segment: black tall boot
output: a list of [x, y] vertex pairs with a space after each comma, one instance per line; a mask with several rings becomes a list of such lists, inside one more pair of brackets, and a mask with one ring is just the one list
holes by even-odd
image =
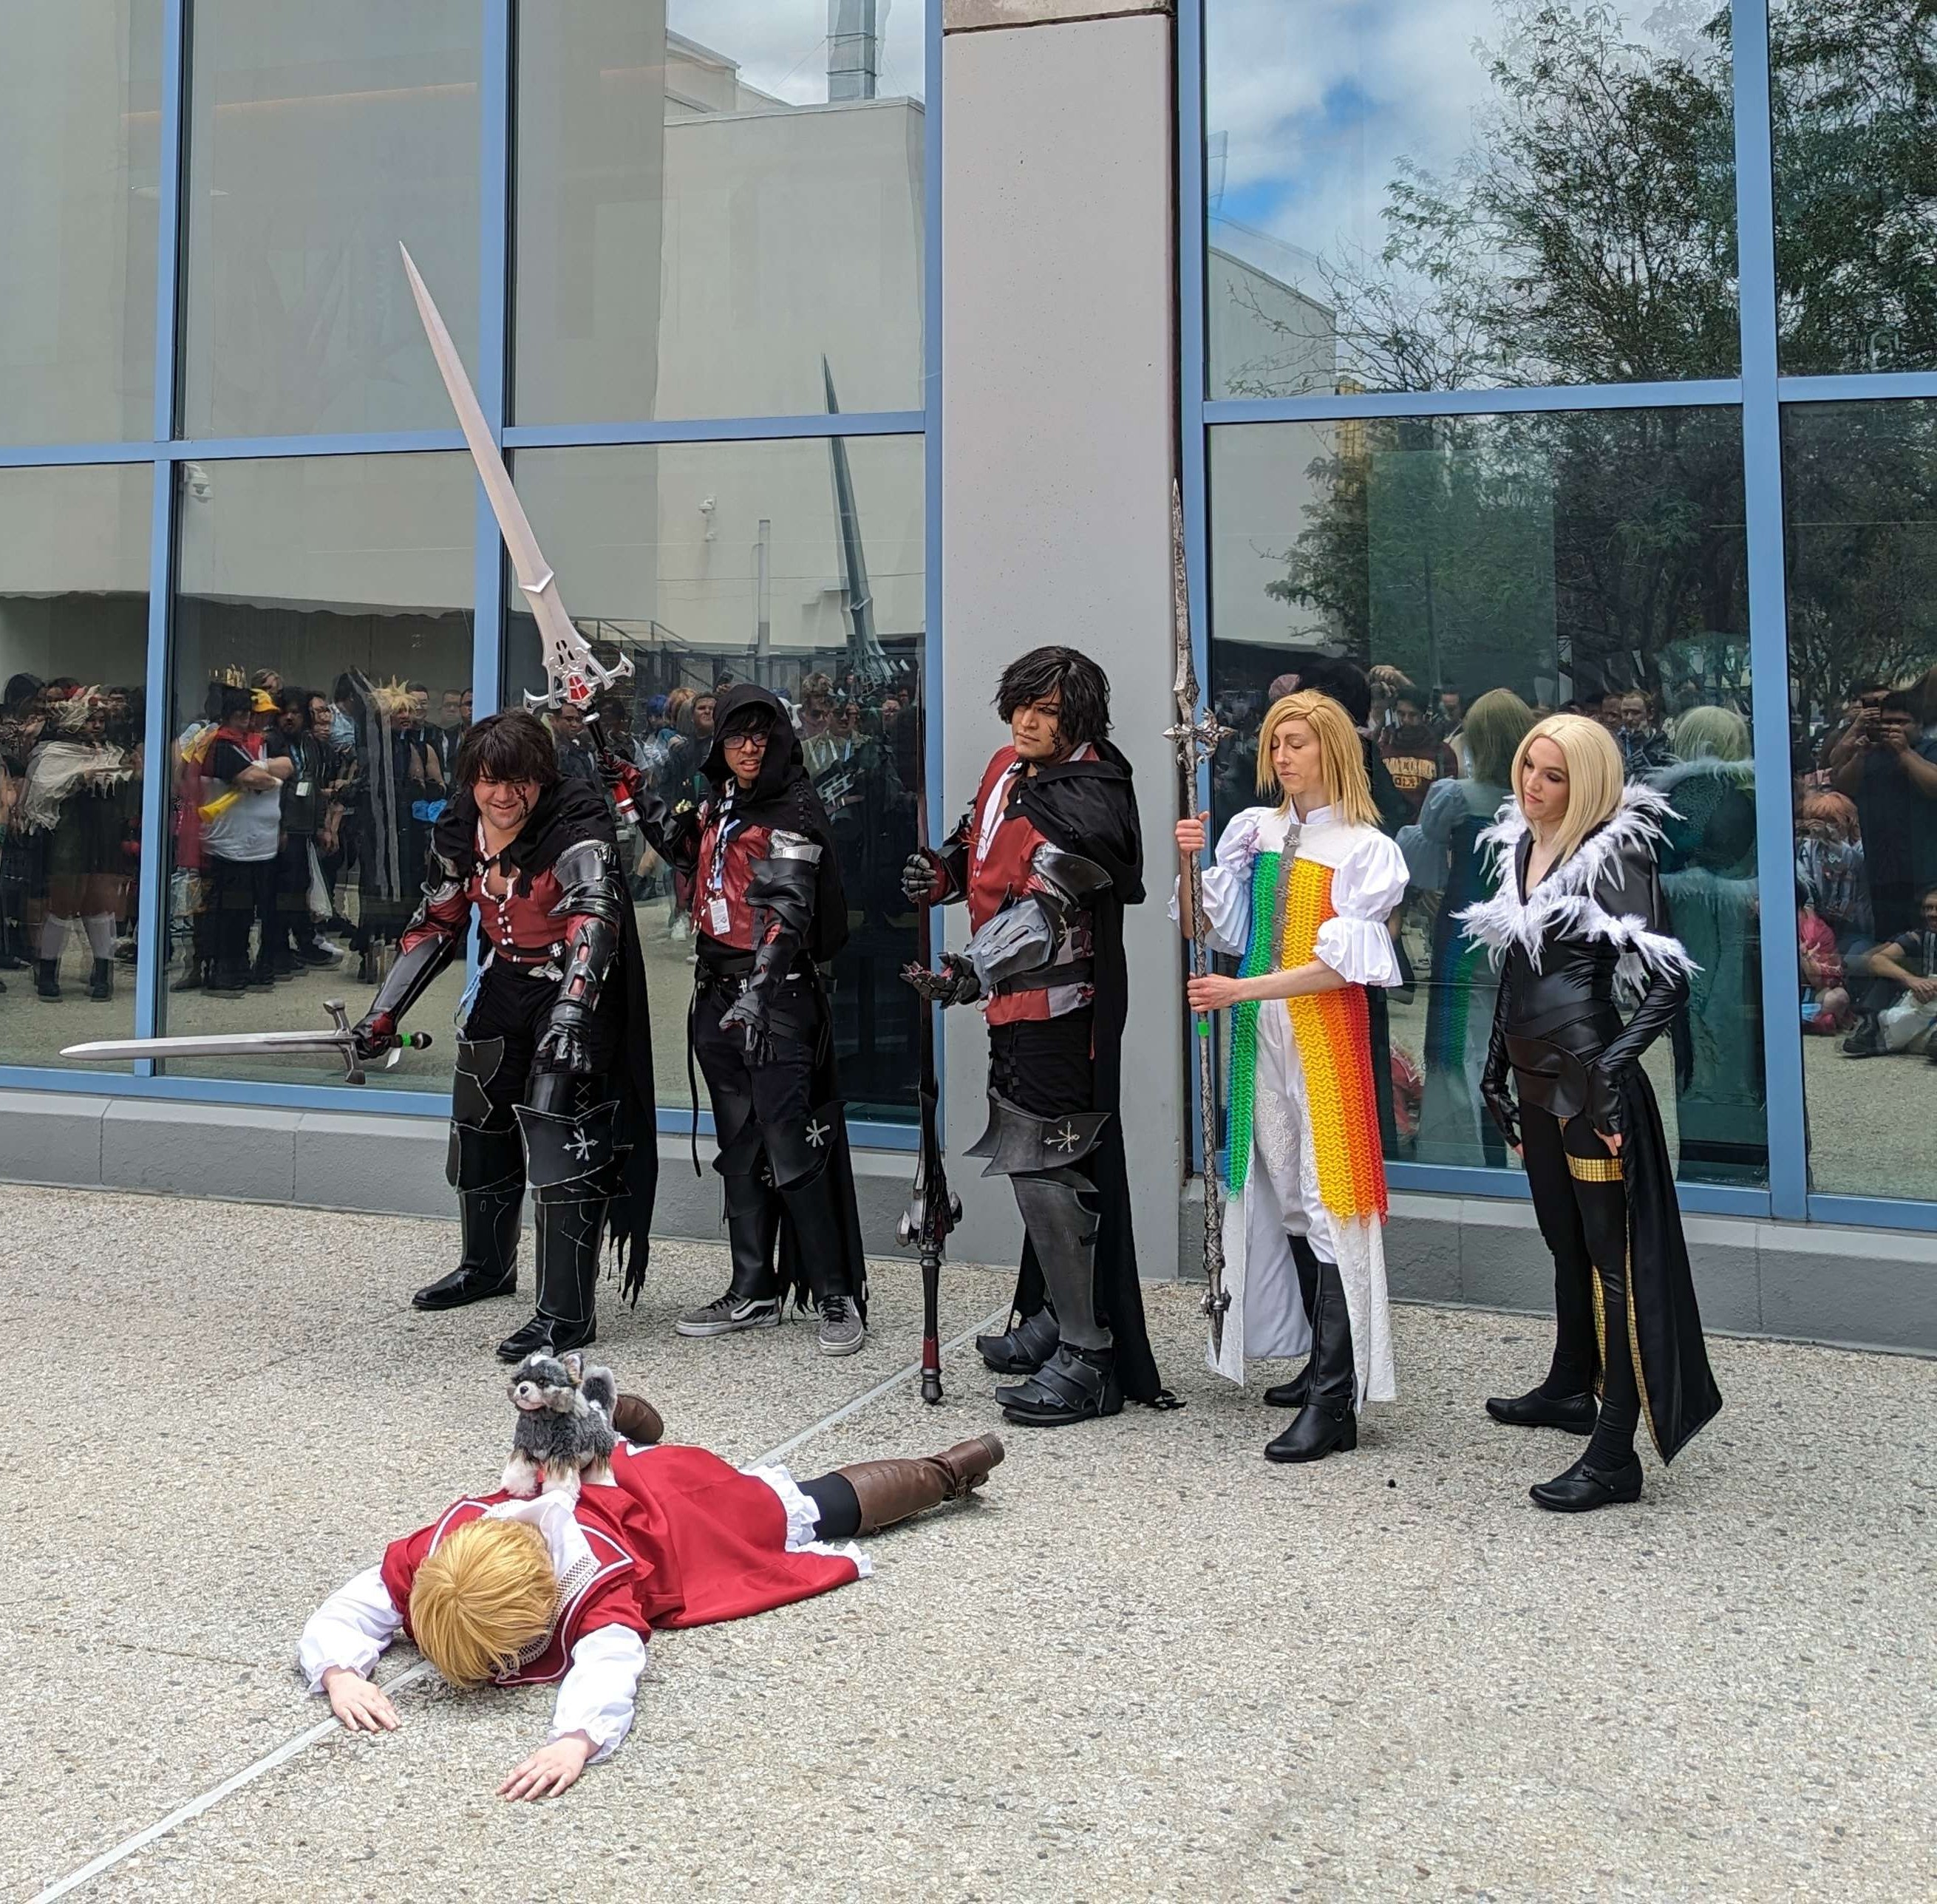
[[112, 959], [96, 958], [92, 960], [88, 996], [91, 999], [99, 1001], [111, 1000], [114, 996], [114, 965]]
[[1347, 1451], [1357, 1448], [1356, 1373], [1350, 1318], [1338, 1265], [1321, 1260], [1317, 1263], [1317, 1285], [1314, 1306], [1313, 1371], [1309, 1397], [1288, 1428], [1266, 1447], [1267, 1458], [1281, 1463], [1318, 1461], [1335, 1451]]
[[1630, 1340], [1625, 1276], [1620, 1268], [1600, 1271], [1606, 1352], [1602, 1403], [1590, 1442], [1578, 1461], [1551, 1481], [1531, 1487], [1530, 1497], [1540, 1506], [1553, 1511], [1578, 1512], [1636, 1501], [1643, 1489], [1643, 1469], [1634, 1448], [1639, 1420], [1639, 1394]]
[[754, 1328], [778, 1326], [783, 1316], [774, 1261], [781, 1209], [778, 1199], [753, 1172], [735, 1171], [723, 1178], [725, 1209], [731, 1269], [729, 1284], [726, 1293], [679, 1316], [674, 1331], [683, 1337], [705, 1339]]
[[523, 1145], [515, 1124], [500, 1129], [452, 1123], [447, 1177], [459, 1193], [462, 1240], [461, 1261], [455, 1270], [414, 1293], [412, 1305], [421, 1311], [441, 1311], [516, 1292], [516, 1261], [525, 1185]]
[[615, 1138], [617, 1102], [612, 1099], [578, 1117], [518, 1105], [517, 1114], [525, 1141], [527, 1179], [534, 1193], [536, 1239], [537, 1308], [530, 1321], [498, 1345], [500, 1360], [515, 1364], [535, 1352], [556, 1356], [590, 1345], [596, 1339], [595, 1295], [605, 1221], [617, 1173]]
[[[1293, 1252], [1302, 1304], [1308, 1325], [1314, 1320], [1318, 1277], [1318, 1260], [1307, 1236], [1293, 1235], [1287, 1238]], [[1317, 1339], [1314, 1326], [1310, 1351], [1304, 1369], [1287, 1382], [1267, 1388], [1263, 1398], [1267, 1405], [1302, 1408], [1308, 1400], [1317, 1357]]]
[[58, 1002], [63, 997], [59, 983], [59, 964], [58, 960], [43, 958], [35, 961], [35, 989], [38, 996], [42, 999]]

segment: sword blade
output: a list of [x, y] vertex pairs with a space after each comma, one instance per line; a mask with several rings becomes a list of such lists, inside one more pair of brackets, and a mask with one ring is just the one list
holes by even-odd
[[405, 268], [430, 347], [505, 543], [519, 585], [538, 625], [547, 673], [554, 693], [581, 705], [592, 699], [593, 690], [632, 672], [628, 659], [611, 670], [603, 668], [566, 613], [553, 572], [546, 562], [456, 346], [433, 299], [405, 247], [400, 245]]
[[218, 1056], [256, 1053], [317, 1052], [340, 1059], [349, 1048], [349, 1040], [341, 1034], [329, 1031], [282, 1031], [245, 1033], [175, 1035], [83, 1042], [62, 1048], [62, 1057], [128, 1060], [174, 1057]]

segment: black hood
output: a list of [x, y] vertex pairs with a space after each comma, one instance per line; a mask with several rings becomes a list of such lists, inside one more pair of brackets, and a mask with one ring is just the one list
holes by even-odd
[[758, 780], [741, 803], [747, 808], [757, 808], [778, 799], [798, 771], [804, 773], [804, 755], [784, 705], [773, 692], [753, 684], [739, 684], [729, 688], [717, 699], [714, 742], [700, 771], [717, 793], [723, 793], [735, 778], [725, 759], [724, 739], [735, 726], [743, 729], [750, 724], [749, 717], [765, 713], [770, 740]]

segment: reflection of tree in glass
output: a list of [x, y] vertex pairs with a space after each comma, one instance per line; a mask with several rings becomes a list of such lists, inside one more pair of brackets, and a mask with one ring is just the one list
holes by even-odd
[[1309, 468], [1317, 498], [1268, 595], [1324, 614], [1335, 639], [1363, 664], [1390, 661], [1421, 681], [1512, 684], [1531, 701], [1564, 672], [1579, 689], [1606, 684], [1663, 687], [1671, 647], [1745, 627], [1740, 429], [1732, 411], [1693, 409], [1368, 422], [1339, 427], [1333, 451]]
[[[1480, 49], [1495, 96], [1476, 116], [1474, 143], [1444, 177], [1403, 159], [1386, 189], [1386, 243], [1377, 254], [1320, 259], [1318, 271], [1335, 314], [1341, 386], [1394, 390], [1676, 378], [1732, 374], [1738, 361], [1730, 71], [1726, 11], [1703, 23], [1686, 6], [1657, 8], [1648, 26], [1668, 46], [1632, 41], [1612, 8], [1541, 1], [1503, 8], [1499, 44]], [[1265, 356], [1235, 373], [1232, 395], [1267, 394], [1274, 359]], [[1247, 315], [1291, 344], [1287, 320], [1256, 308]]]

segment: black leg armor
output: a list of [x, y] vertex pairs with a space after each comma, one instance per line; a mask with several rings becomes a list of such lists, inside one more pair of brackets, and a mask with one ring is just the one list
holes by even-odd
[[844, 1111], [838, 1102], [814, 1107], [802, 1118], [759, 1125], [759, 1131], [777, 1192], [786, 1206], [805, 1266], [811, 1293], [817, 1304], [830, 1296], [844, 1296], [854, 1301], [865, 1317], [865, 1292], [847, 1287], [848, 1225], [845, 1202], [835, 1177], [827, 1166], [835, 1149], [844, 1138]]
[[462, 1245], [459, 1265], [454, 1271], [415, 1293], [414, 1307], [432, 1311], [515, 1292], [517, 1253], [526, 1181], [523, 1148], [514, 1122], [491, 1101], [487, 1091], [503, 1063], [504, 1040], [499, 1038], [474, 1042], [460, 1041], [454, 1077], [447, 1178], [458, 1193]]
[[[615, 1137], [618, 1102], [610, 1099], [580, 1113], [520, 1104], [516, 1113], [525, 1145], [526, 1174], [535, 1196], [537, 1247], [537, 1309], [532, 1320], [499, 1345], [499, 1359], [515, 1363], [535, 1351], [559, 1355], [595, 1341], [595, 1291], [608, 1210], [618, 1181], [618, 1160]], [[534, 1097], [553, 1103], [566, 1093], [545, 1088], [553, 1079], [544, 1074], [535, 1081]], [[597, 1096], [602, 1079], [567, 1080], [587, 1096]]]

